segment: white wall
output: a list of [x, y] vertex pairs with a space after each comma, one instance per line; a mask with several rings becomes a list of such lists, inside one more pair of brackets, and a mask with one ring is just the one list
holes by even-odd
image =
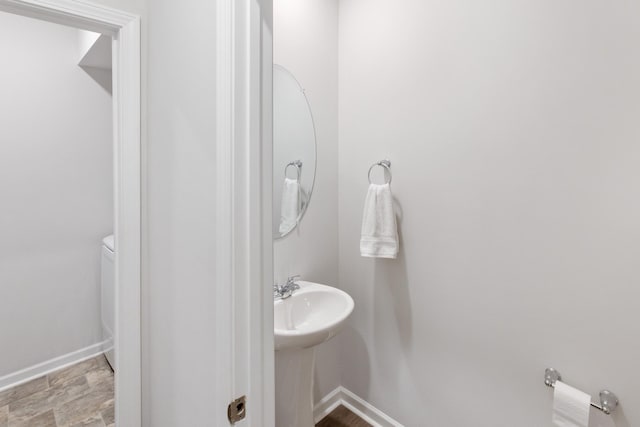
[[215, 92], [216, 2], [157, 0], [93, 0], [106, 6], [118, 8], [141, 16], [142, 49], [141, 54], [143, 174], [142, 335], [142, 382], [143, 426], [168, 427], [226, 421], [226, 414], [214, 404], [216, 375], [215, 317], [216, 313], [215, 294], [216, 277], [215, 250], [215, 164]]
[[[309, 207], [298, 228], [284, 238], [274, 243], [274, 275], [277, 282], [282, 283], [289, 276], [300, 274], [304, 279], [334, 286], [338, 286], [338, 213], [336, 208], [338, 201], [338, 80], [338, 30], [338, 0], [274, 0], [274, 63], [279, 64], [290, 70], [305, 90], [313, 115], [317, 139], [317, 167], [315, 184]], [[338, 362], [337, 341], [333, 340], [318, 347], [316, 359], [315, 392], [316, 400], [321, 398], [340, 384], [339, 370], [334, 368]], [[278, 372], [278, 359], [276, 354], [276, 382], [282, 377]]]
[[144, 426], [165, 426], [217, 424], [226, 417], [215, 404], [217, 355], [220, 350], [215, 341], [216, 297], [216, 210], [216, 70], [216, 2], [156, 0], [150, 3], [147, 25], [149, 33], [148, 70], [148, 92], [147, 210], [148, 284], [144, 365], [147, 377], [145, 394], [146, 406]]
[[94, 0], [99, 3], [140, 15], [142, 24], [141, 76], [142, 94], [143, 192], [142, 381], [143, 426], [168, 427], [179, 425], [198, 425], [227, 417], [213, 406], [216, 376], [215, 313], [215, 130], [215, 17], [215, 2], [156, 0]]
[[[357, 305], [349, 328], [342, 336], [342, 381], [345, 386], [407, 426], [549, 426], [552, 391], [543, 385], [543, 370], [550, 365], [560, 370], [567, 382], [594, 395], [606, 386], [620, 396], [622, 408], [615, 418], [618, 426], [640, 425], [639, 345], [640, 169], [640, 48], [640, 4], [634, 2], [493, 0], [489, 1], [341, 0], [340, 15], [340, 286], [353, 296]], [[402, 245], [399, 260], [362, 259], [357, 248], [368, 165], [386, 156], [392, 160], [393, 189], [398, 205]]]
[[0, 76], [0, 192], [2, 199], [0, 214], [0, 281], [2, 291], [0, 302], [0, 339], [3, 349], [0, 361], [0, 377], [101, 342], [100, 303], [100, 251], [102, 238], [113, 232], [112, 143], [112, 97], [78, 66], [77, 30], [67, 27], [0, 12], [0, 50], [2, 57]]
[[179, 425], [200, 425], [226, 419], [226, 414], [213, 406], [216, 375], [215, 314], [215, 181], [215, 84], [216, 80], [215, 67], [215, 2], [156, 0], [93, 0], [109, 7], [115, 7], [141, 16], [142, 46], [141, 55], [143, 170], [143, 243], [142, 324], [143, 426], [172, 427]]

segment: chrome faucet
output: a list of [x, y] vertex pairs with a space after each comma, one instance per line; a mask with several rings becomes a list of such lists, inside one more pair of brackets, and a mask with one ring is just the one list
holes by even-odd
[[274, 299], [285, 299], [291, 296], [295, 290], [300, 289], [300, 286], [295, 282], [300, 278], [299, 274], [294, 276], [288, 277], [286, 283], [282, 285], [275, 284], [273, 287]]

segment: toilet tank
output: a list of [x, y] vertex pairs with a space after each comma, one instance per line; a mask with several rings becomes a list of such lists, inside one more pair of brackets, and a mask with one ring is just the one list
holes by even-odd
[[115, 322], [115, 245], [114, 236], [111, 235], [104, 238], [102, 242], [101, 254], [101, 315], [104, 350], [105, 355], [112, 368], [115, 370], [114, 340]]

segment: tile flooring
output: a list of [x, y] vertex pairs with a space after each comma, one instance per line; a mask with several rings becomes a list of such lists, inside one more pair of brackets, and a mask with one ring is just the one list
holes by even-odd
[[104, 356], [95, 357], [4, 391], [0, 392], [0, 427], [114, 427], [114, 392], [113, 373]]
[[[114, 427], [113, 373], [104, 356], [99, 356], [0, 392], [0, 427]], [[339, 406], [316, 425], [316, 427], [371, 427], [369, 424], [343, 406]]]
[[363, 420], [344, 406], [340, 405], [328, 415], [315, 425], [318, 427], [371, 427], [371, 425]]

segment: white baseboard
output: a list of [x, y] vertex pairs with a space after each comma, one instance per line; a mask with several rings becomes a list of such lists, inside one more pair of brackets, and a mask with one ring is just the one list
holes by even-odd
[[342, 387], [338, 387], [324, 397], [315, 405], [314, 410], [314, 421], [316, 424], [330, 413], [340, 405], [342, 404]]
[[66, 367], [94, 357], [104, 352], [104, 347], [105, 343], [101, 342], [85, 348], [63, 355], [4, 376], [0, 378], [0, 392], [20, 384], [42, 376]]
[[314, 409], [314, 420], [316, 424], [340, 405], [344, 406], [374, 427], [403, 427], [401, 424], [358, 396], [341, 386], [331, 392], [317, 403]]

